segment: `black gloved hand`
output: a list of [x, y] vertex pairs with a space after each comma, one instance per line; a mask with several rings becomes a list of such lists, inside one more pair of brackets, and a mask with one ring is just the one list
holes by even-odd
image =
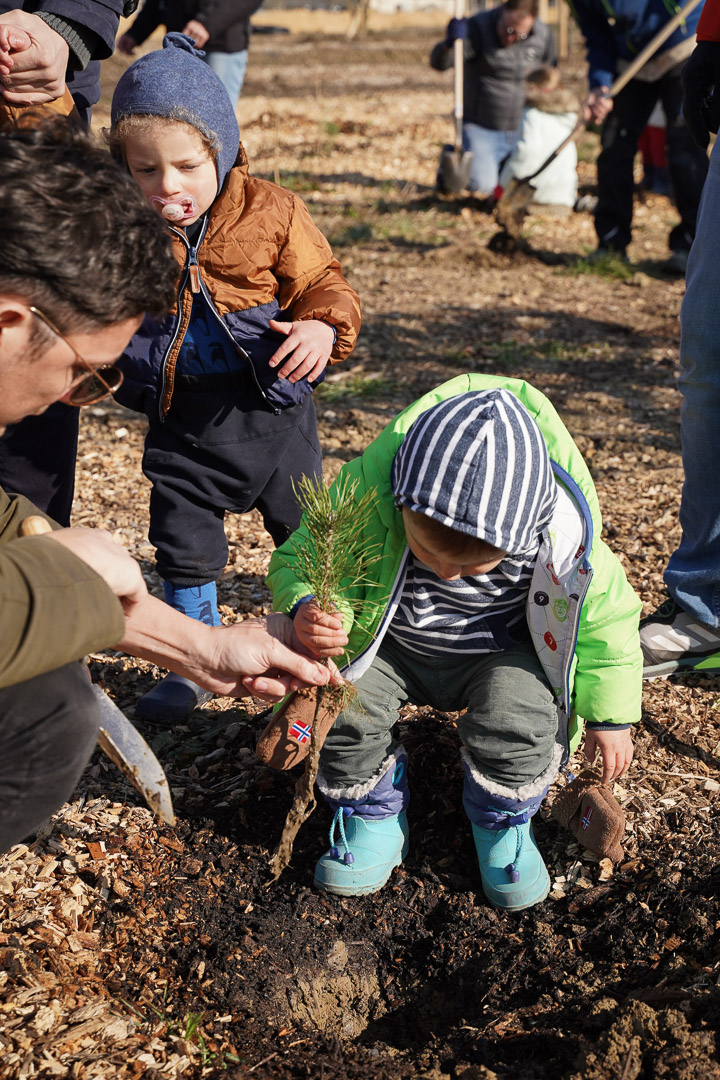
[[455, 40], [467, 40], [468, 34], [467, 19], [452, 17], [449, 22], [446, 33], [446, 37], [445, 41], [446, 45], [452, 45]]
[[707, 149], [710, 132], [717, 133], [720, 122], [720, 43], [712, 41], [700, 41], [696, 46], [683, 70], [682, 77], [684, 94], [683, 103], [683, 115], [694, 140], [701, 149]]

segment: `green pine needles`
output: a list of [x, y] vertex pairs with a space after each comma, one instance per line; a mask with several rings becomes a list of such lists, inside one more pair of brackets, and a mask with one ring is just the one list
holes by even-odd
[[361, 598], [352, 599], [352, 594], [363, 586], [373, 587], [369, 571], [381, 557], [381, 546], [376, 543], [368, 545], [365, 540], [366, 531], [377, 497], [374, 487], [356, 500], [358, 481], [344, 476], [336, 482], [334, 492], [323, 482], [304, 476], [293, 489], [303, 512], [303, 522], [308, 534], [307, 541], [296, 553], [298, 575], [314, 595], [323, 612], [330, 612], [344, 600], [345, 605], [349, 602], [356, 616], [363, 606]]
[[[293, 488], [303, 512], [303, 524], [307, 534], [301, 541], [298, 536], [294, 554], [295, 572], [324, 612], [350, 608], [355, 616], [361, 612], [365, 604], [364, 591], [376, 584], [371, 578], [371, 569], [382, 557], [381, 544], [367, 542], [368, 525], [377, 498], [375, 488], [357, 498], [358, 481], [345, 476], [338, 480], [331, 491], [323, 481], [305, 477]], [[277, 880], [289, 863], [296, 835], [316, 806], [314, 790], [322, 744], [318, 720], [322, 708], [331, 710], [335, 717], [351, 704], [355, 692], [351, 684], [345, 682], [298, 693], [315, 693], [316, 699], [309, 750], [303, 772], [296, 784], [293, 803], [288, 813], [279, 844], [270, 861], [273, 881]]]

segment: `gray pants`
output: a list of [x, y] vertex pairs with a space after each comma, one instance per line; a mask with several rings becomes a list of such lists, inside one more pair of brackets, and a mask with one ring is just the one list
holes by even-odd
[[557, 706], [533, 646], [529, 641], [502, 651], [469, 657], [424, 657], [406, 650], [386, 635], [369, 670], [357, 682], [358, 697], [336, 721], [322, 749], [322, 773], [325, 786], [343, 789], [370, 781], [396, 747], [393, 730], [400, 709], [404, 704], [427, 705], [442, 711], [467, 710], [458, 722], [459, 735], [479, 772], [490, 781], [515, 789], [538, 778], [551, 763], [558, 725]]

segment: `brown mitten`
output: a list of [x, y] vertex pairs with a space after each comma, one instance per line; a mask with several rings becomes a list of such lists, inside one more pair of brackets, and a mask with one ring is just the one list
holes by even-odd
[[[293, 692], [284, 699], [278, 710], [273, 713], [256, 746], [256, 752], [259, 759], [272, 768], [280, 770], [289, 769], [304, 759], [310, 748], [311, 731], [316, 708], [317, 688], [311, 687]], [[322, 745], [341, 707], [330, 708], [323, 702], [317, 721], [319, 738]]]
[[610, 858], [614, 862], [620, 862], [624, 856], [621, 841], [625, 827], [625, 814], [608, 786], [601, 783], [598, 774], [589, 769], [580, 774], [559, 793], [552, 804], [551, 816], [570, 831], [582, 845], [602, 857]]

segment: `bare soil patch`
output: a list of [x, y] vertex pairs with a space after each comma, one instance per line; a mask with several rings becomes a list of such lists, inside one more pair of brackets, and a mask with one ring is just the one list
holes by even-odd
[[[401, 724], [410, 755], [412, 845], [409, 858], [379, 895], [355, 900], [325, 897], [312, 890], [312, 866], [326, 844], [328, 814], [319, 808], [299, 835], [290, 869], [270, 888], [267, 862], [281, 831], [297, 772], [272, 773], [254, 755], [259, 703], [218, 698], [173, 732], [145, 731], [168, 772], [180, 821], [176, 830], [158, 827], [108, 760], [96, 755], [74, 796], [37, 838], [0, 859], [0, 1076], [93, 1078], [191, 1077], [473, 1080], [701, 1080], [720, 1077], [716, 1040], [720, 1013], [718, 810], [720, 739], [718, 678], [689, 677], [647, 686], [633, 769], [614, 790], [628, 817], [624, 861], [615, 868], [588, 855], [543, 812], [537, 833], [555, 884], [547, 902], [520, 916], [503, 915], [486, 905], [462, 801], [455, 716], [408, 708]], [[380, 25], [361, 42], [346, 43], [328, 15], [325, 26], [281, 36], [256, 35], [239, 118], [253, 170], [301, 192], [362, 297], [365, 327], [352, 361], [332, 372], [317, 401], [328, 476], [362, 449], [395, 412], [438, 383], [468, 369], [525, 377], [549, 394], [589, 461], [604, 510], [606, 535], [650, 611], [661, 597], [664, 564], [678, 539], [677, 512], [682, 477], [675, 375], [683, 284], [658, 270], [675, 210], [665, 197], [638, 197], [630, 274], [584, 274], [574, 260], [595, 245], [590, 216], [527, 219], [526, 252], [510, 257], [487, 249], [498, 226], [475, 200], [436, 198], [432, 184], [441, 146], [451, 136], [451, 81], [427, 68], [427, 54], [442, 25]], [[106, 527], [140, 559], [150, 587], [160, 592], [147, 539], [148, 486], [139, 470], [145, 421], [113, 405], [101, 405], [84, 411], [75, 522]], [[223, 616], [229, 622], [269, 610], [264, 577], [272, 545], [256, 515], [227, 520], [232, 557], [219, 585]], [[128, 713], [160, 673], [148, 665], [105, 653], [93, 658], [93, 675]], [[581, 143], [581, 182], [591, 191], [598, 137], [589, 134]], [[108, 93], [125, 61], [105, 64], [106, 92], [96, 121], [105, 123]], [[577, 48], [564, 66], [569, 83], [579, 89], [584, 66]], [[291, 13], [272, 13], [272, 19], [293, 26]]]

